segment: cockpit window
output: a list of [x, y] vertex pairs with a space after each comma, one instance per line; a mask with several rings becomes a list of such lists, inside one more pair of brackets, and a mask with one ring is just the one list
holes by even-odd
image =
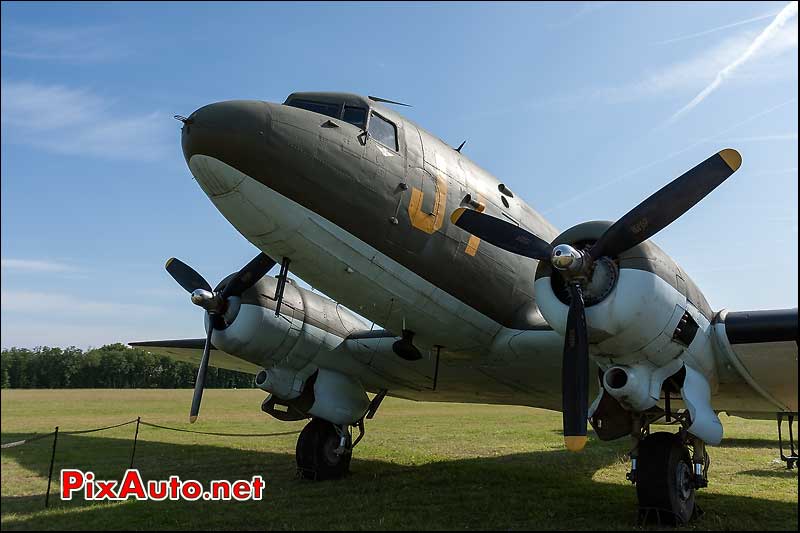
[[373, 112], [369, 124], [368, 132], [371, 137], [382, 144], [398, 152], [396, 126], [379, 115]]
[[340, 104], [317, 102], [309, 100], [299, 99], [293, 99], [287, 103], [290, 106], [303, 109], [325, 115], [334, 118], [339, 118]]
[[362, 129], [364, 128], [366, 121], [366, 116], [367, 112], [365, 108], [349, 106], [345, 106], [342, 119], [347, 122], [356, 126]]

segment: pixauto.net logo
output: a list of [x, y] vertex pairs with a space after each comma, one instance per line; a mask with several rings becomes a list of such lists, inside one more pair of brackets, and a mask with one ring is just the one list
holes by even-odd
[[128, 469], [120, 481], [106, 480], [96, 480], [93, 472], [85, 472], [75, 469], [63, 469], [60, 474], [61, 486], [60, 495], [62, 500], [72, 500], [74, 494], [88, 501], [121, 501], [129, 499], [157, 501], [174, 500], [199, 501], [236, 501], [259, 500], [263, 499], [263, 490], [266, 484], [261, 476], [255, 476], [250, 480], [213, 480], [209, 482], [209, 488], [205, 489], [203, 483], [195, 480], [181, 480], [179, 476], [172, 476], [167, 480], [153, 480], [143, 481], [138, 469]]

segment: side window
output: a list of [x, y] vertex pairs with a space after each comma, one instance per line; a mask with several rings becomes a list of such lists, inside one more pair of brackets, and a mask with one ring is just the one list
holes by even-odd
[[395, 151], [398, 151], [396, 128], [394, 124], [388, 121], [379, 115], [373, 112], [369, 124], [368, 132], [372, 138]]
[[326, 103], [300, 99], [294, 99], [287, 103], [290, 106], [303, 109], [328, 116], [334, 118], [339, 118], [340, 104]]
[[366, 116], [367, 112], [365, 108], [348, 106], [345, 106], [344, 109], [342, 120], [363, 129], [365, 125], [366, 121]]

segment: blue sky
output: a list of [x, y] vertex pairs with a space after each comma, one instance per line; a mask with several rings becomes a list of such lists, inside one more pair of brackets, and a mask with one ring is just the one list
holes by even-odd
[[467, 139], [464, 153], [501, 179], [561, 229], [589, 219], [615, 219], [664, 184], [723, 147], [735, 147], [743, 154], [743, 167], [707, 199], [653, 239], [686, 269], [716, 308], [751, 309], [797, 306], [798, 208], [798, 58], [797, 2], [666, 3], [408, 4], [137, 3], [87, 4], [2, 2], [2, 346], [68, 345], [96, 346], [107, 342], [202, 336], [202, 313], [162, 269], [168, 256], [185, 259], [214, 283], [247, 262], [257, 251], [228, 224], [192, 180], [180, 151], [179, 123], [171, 118], [213, 101], [241, 98], [281, 101], [293, 90], [335, 90], [372, 94], [411, 103], [406, 115], [453, 146]]

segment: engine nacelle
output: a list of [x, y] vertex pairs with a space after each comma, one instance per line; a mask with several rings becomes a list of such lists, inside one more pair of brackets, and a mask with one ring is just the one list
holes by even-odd
[[[277, 282], [276, 278], [265, 276], [252, 287], [243, 293], [241, 299], [231, 298], [225, 317], [227, 328], [213, 330], [212, 342], [218, 348], [266, 368], [278, 365], [290, 371], [297, 371], [307, 366], [320, 352], [335, 349], [352, 331], [367, 329], [368, 325], [353, 313], [330, 299], [288, 283], [285, 287], [279, 315], [275, 314], [276, 304], [275, 295]], [[227, 278], [217, 287], [216, 292], [227, 282]], [[209, 327], [209, 318], [206, 314], [206, 327]]]
[[[712, 314], [709, 305], [697, 287], [669, 256], [653, 243], [646, 241], [611, 259], [603, 258], [595, 263], [595, 271], [591, 281], [585, 288], [586, 315], [593, 354], [603, 368], [613, 365], [630, 365], [646, 361], [657, 367], [663, 366], [684, 353], [697, 337], [706, 336]], [[545, 319], [558, 332], [565, 334], [568, 309], [568, 293], [561, 277], [548, 262], [539, 262], [535, 283], [536, 301]], [[569, 244], [579, 249], [597, 240], [612, 222], [588, 222], [574, 227], [561, 234], [553, 244]], [[709, 349], [703, 348], [699, 367], [713, 371], [713, 357]]]
[[[362, 419], [369, 407], [370, 401], [363, 386], [357, 378], [339, 372], [317, 367], [306, 380], [300, 384], [298, 393], [290, 384], [298, 378], [290, 376], [278, 369], [263, 370], [256, 376], [256, 385], [272, 394], [262, 405], [262, 410], [282, 420], [295, 420], [311, 417], [320, 418], [339, 425], [351, 425]], [[285, 406], [287, 411], [276, 410], [276, 404]], [[290, 379], [287, 381], [281, 380], [281, 377]]]
[[369, 399], [363, 386], [356, 378], [345, 374], [320, 368], [314, 384], [314, 402], [307, 413], [312, 416], [324, 419], [335, 424], [348, 425], [355, 423], [365, 415], [370, 403]]

